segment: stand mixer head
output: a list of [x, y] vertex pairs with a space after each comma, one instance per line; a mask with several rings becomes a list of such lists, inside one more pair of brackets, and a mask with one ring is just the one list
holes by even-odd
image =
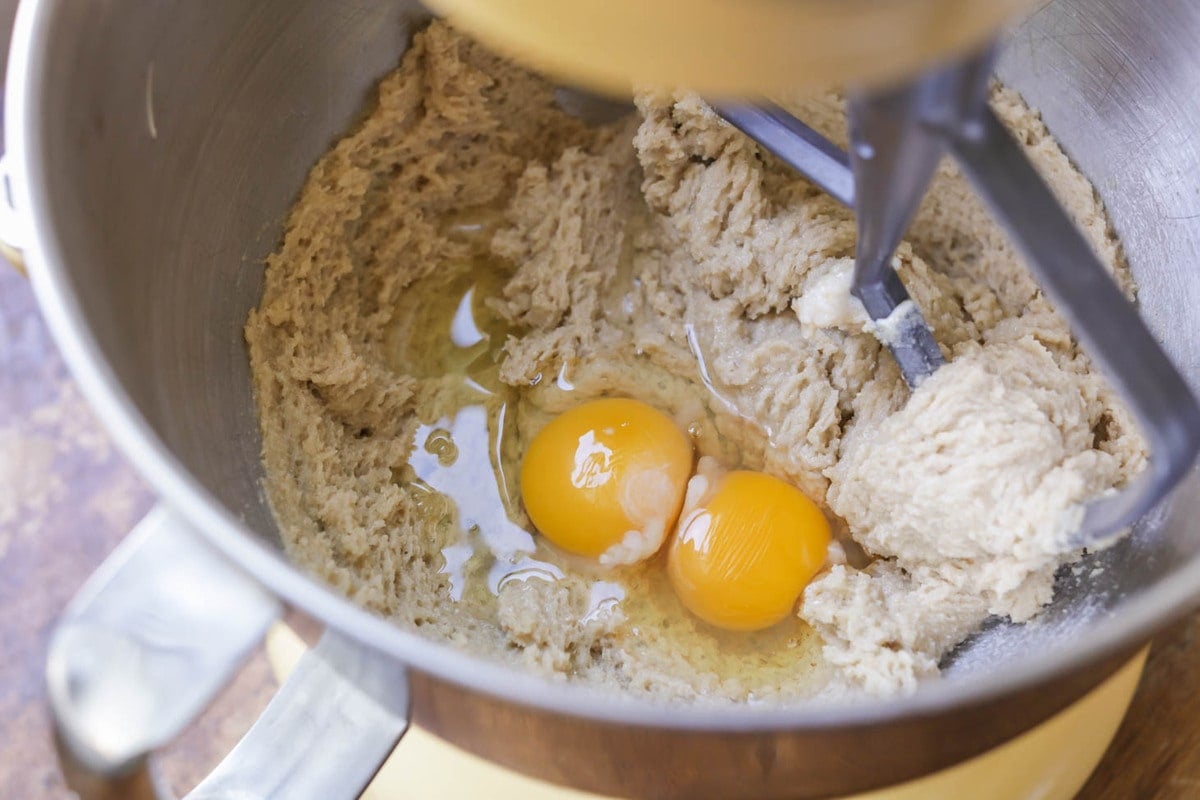
[[[1130, 525], [1162, 500], [1193, 464], [1200, 449], [1200, 405], [1169, 359], [986, 101], [999, 28], [1033, 3], [1022, 0], [956, 2], [952, 0], [755, 2], [702, 1], [682, 10], [669, 3], [582, 2], [560, 5], [540, 0], [434, 0], [431, 4], [458, 25], [501, 50], [566, 79], [605, 91], [628, 91], [633, 84], [685, 85], [722, 101], [712, 104], [720, 115], [855, 212], [858, 235], [852, 291], [874, 321], [876, 336], [890, 349], [908, 384], [914, 388], [946, 361], [933, 335], [892, 266], [893, 256], [943, 156], [952, 156], [994, 213], [1091, 358], [1097, 362], [1137, 420], [1152, 450], [1147, 466], [1129, 486], [1089, 501], [1077, 531], [1061, 545], [1064, 550], [1098, 545]], [[785, 110], [761, 99], [770, 93], [836, 83], [847, 86], [848, 154]]]
[[758, 97], [774, 93], [839, 85], [879, 86], [922, 71], [951, 56], [978, 50], [992, 40], [1002, 26], [1047, 0], [691, 0], [673, 2], [660, 0], [430, 0], [424, 4], [453, 21], [456, 26], [498, 50], [573, 85], [625, 96], [633, 81], [656, 86], [684, 86], [711, 97]]

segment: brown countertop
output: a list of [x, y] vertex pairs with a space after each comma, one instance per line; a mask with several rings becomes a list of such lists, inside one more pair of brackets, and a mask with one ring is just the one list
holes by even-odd
[[[0, 798], [72, 798], [58, 774], [43, 696], [42, 661], [54, 619], [79, 585], [153, 502], [153, 496], [100, 429], [70, 378], [39, 317], [27, 283], [12, 270], [0, 269], [0, 712]], [[1115, 742], [1081, 796], [1085, 800], [1169, 800], [1200, 796], [1200, 615], [1176, 626], [1157, 640], [1135, 702]], [[250, 724], [275, 688], [268, 665], [260, 652], [197, 725], [161, 756], [161, 765], [168, 782], [181, 794], [209, 769]]]

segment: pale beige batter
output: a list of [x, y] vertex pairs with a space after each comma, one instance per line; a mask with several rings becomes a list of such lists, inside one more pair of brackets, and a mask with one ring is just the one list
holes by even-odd
[[[434, 22], [381, 85], [376, 109], [316, 165], [288, 221], [282, 247], [269, 259], [264, 296], [246, 326], [263, 431], [267, 486], [291, 557], [361, 604], [437, 638], [562, 675], [677, 700], [795, 699], [847, 688], [881, 694], [909, 690], [936, 672], [939, 658], [993, 613], [1025, 621], [1049, 600], [1064, 536], [1078, 520], [1078, 502], [1125, 481], [1145, 460], [1141, 439], [962, 178], [944, 166], [895, 263], [951, 362], [911, 395], [847, 289], [855, 242], [852, 216], [720, 119], [694, 95], [641, 95], [633, 120], [591, 129], [556, 108], [552, 87]], [[758, 634], [720, 634], [689, 617], [662, 582], [660, 562], [610, 572], [558, 555], [531, 536], [512, 486], [524, 444], [552, 414], [600, 394], [637, 397], [673, 415], [705, 456], [781, 476], [824, 504], [839, 529], [876, 560], [829, 568], [805, 592], [796, 620]], [[998, 89], [992, 101], [1117, 278], [1133, 293], [1124, 261], [1095, 193], [1016, 94]], [[454, 307], [441, 308], [474, 281], [478, 332], [450, 347], [433, 335]], [[842, 140], [840, 102], [831, 95], [787, 102], [825, 134]], [[497, 513], [469, 511], [434, 488], [458, 475], [495, 493]]]

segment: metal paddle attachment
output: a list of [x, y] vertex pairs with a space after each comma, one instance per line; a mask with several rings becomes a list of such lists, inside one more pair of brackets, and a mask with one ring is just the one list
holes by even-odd
[[1130, 525], [1163, 499], [1193, 464], [1200, 449], [1200, 407], [1186, 383], [1018, 145], [986, 102], [994, 52], [990, 51], [925, 74], [908, 83], [880, 92], [852, 94], [847, 102], [851, 150], [849, 155], [778, 106], [717, 106], [719, 114], [855, 212], [858, 231], [853, 293], [861, 300], [910, 386], [915, 387], [945, 362], [929, 328], [891, 265], [894, 252], [926, 191], [939, 160], [947, 154], [954, 158], [1007, 232], [1089, 356], [1099, 365], [1135, 417], [1152, 450], [1147, 467], [1124, 488], [1089, 501], [1082, 524], [1069, 546], [1082, 547], [1097, 544]]

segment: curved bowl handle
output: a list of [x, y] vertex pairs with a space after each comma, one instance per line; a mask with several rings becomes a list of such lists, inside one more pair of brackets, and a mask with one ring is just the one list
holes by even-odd
[[[228, 681], [282, 611], [279, 600], [223, 558], [173, 513], [161, 506], [153, 510], [105, 561], [67, 607], [52, 638], [47, 663], [47, 689], [58, 732], [64, 772], [84, 800], [112, 797], [152, 798], [156, 789], [145, 768], [147, 756], [180, 733]], [[408, 683], [403, 666], [329, 631], [304, 659], [241, 742], [188, 797], [207, 800], [283, 797], [332, 799], [357, 797], [408, 727]]]
[[246, 800], [250, 798], [286, 798], [298, 800], [333, 800], [359, 797], [407, 729], [409, 702], [407, 678], [401, 665], [328, 630], [316, 646], [307, 652], [256, 723], [218, 767], [188, 795], [188, 800]]

